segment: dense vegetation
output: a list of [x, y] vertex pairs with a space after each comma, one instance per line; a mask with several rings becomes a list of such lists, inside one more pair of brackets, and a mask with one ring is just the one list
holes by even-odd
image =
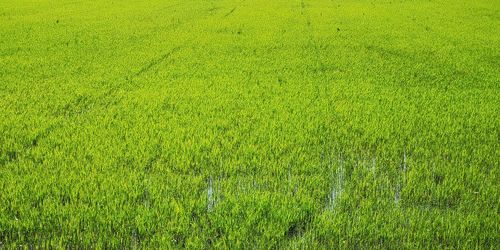
[[194, 248], [255, 248], [344, 247], [422, 248], [427, 247], [498, 248], [500, 244], [499, 144], [500, 122], [500, 2], [488, 0], [468, 1], [438, 0], [427, 1], [282, 0], [54, 1], [0, 0], [0, 247], [89, 248], [183, 247]]

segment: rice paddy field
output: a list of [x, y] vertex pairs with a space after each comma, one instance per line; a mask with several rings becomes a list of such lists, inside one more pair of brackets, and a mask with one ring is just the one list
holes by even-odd
[[362, 0], [141, 0], [110, 1], [0, 0], [0, 248], [195, 249], [346, 249], [382, 248], [397, 249], [434, 248], [498, 249], [500, 245], [500, 4], [498, 0], [457, 1], [453, 0], [370, 1]]

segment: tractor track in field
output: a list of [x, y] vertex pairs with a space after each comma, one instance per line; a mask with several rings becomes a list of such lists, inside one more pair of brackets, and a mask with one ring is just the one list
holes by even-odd
[[[306, 25], [305, 28], [305, 33], [308, 38], [308, 46], [313, 49], [312, 50], [313, 54], [315, 55], [312, 59], [313, 62], [318, 65], [322, 65], [322, 62], [319, 56], [316, 56], [321, 53], [318, 48], [319, 48], [318, 42], [316, 38], [314, 36], [314, 29], [313, 29], [310, 15], [308, 12], [308, 4], [303, 0], [301, 0], [300, 6], [300, 10], [301, 14], [305, 20]], [[318, 87], [316, 87], [315, 94], [314, 98], [306, 105], [304, 109], [307, 110], [319, 100], [319, 91]]]
[[4, 152], [7, 157], [7, 159], [3, 159], [3, 161], [0, 157], [0, 166], [4, 166], [8, 164], [9, 163], [14, 162], [19, 160], [20, 156], [24, 155], [33, 149], [39, 146], [40, 141], [48, 137], [52, 132], [53, 131], [61, 126], [61, 124], [60, 123], [56, 123], [48, 126], [40, 132], [36, 134], [33, 138], [29, 140], [29, 142], [24, 144], [20, 149], [16, 150], [8, 150]]
[[[123, 75], [107, 81], [108, 85], [107, 89], [93, 98], [91, 99], [100, 99], [102, 103], [107, 106], [111, 106], [119, 102], [120, 96], [117, 92], [123, 88], [123, 83], [134, 85], [136, 79], [149, 72], [156, 67], [170, 59], [175, 54], [181, 50], [184, 46], [176, 46], [168, 51], [150, 59], [141, 65], [137, 71], [130, 73], [123, 78]], [[40, 142], [49, 136], [56, 129], [62, 125], [60, 124], [54, 124], [36, 134], [34, 137], [17, 149], [12, 149], [1, 152], [4, 156], [0, 161], [0, 166], [4, 166], [10, 163], [17, 161], [28, 154], [30, 151], [39, 146]], [[71, 100], [62, 110], [58, 110], [54, 115], [59, 116], [66, 116], [70, 117], [88, 112], [88, 111], [93, 108], [86, 103], [79, 103], [79, 101]], [[16, 53], [20, 51], [20, 49], [12, 49], [0, 52], [0, 56], [8, 56]], [[172, 30], [178, 29], [182, 25], [183, 25], [196, 19], [193, 18], [173, 25], [169, 28]], [[162, 11], [180, 6], [181, 2], [173, 5], [166, 6], [160, 9]], [[235, 6], [223, 17], [227, 17], [235, 13], [238, 6]], [[153, 156], [148, 165], [152, 165], [156, 160], [157, 156]]]
[[[19, 149], [9, 150], [0, 153], [5, 155], [4, 159], [0, 159], [0, 166], [4, 166], [9, 163], [17, 161], [28, 153], [33, 149], [39, 146], [40, 141], [46, 138], [56, 129], [61, 126], [60, 122], [49, 126], [39, 132]], [[132, 83], [134, 79], [146, 73], [158, 65], [165, 62], [175, 53], [182, 49], [182, 46], [178, 46], [157, 57], [150, 60], [146, 63], [136, 72], [126, 77], [127, 83]], [[90, 108], [85, 98], [77, 98], [77, 101], [73, 100], [67, 103], [62, 110], [58, 110], [54, 115], [71, 117], [77, 115], [87, 112]], [[109, 97], [115, 98], [117, 97], [113, 94], [119, 89], [116, 87], [112, 87], [100, 95], [97, 96], [93, 99], [110, 100]], [[112, 105], [117, 102], [109, 102], [103, 101], [105, 103], [109, 103], [106, 105]], [[150, 164], [152, 165], [156, 157], [152, 158]]]
[[241, 1], [222, 17], [222, 18], [226, 18], [232, 15], [233, 13], [234, 15], [234, 13], [238, 7], [242, 5], [243, 2], [245, 2], [245, 0], [243, 0]]
[[180, 2], [182, 3], [177, 3], [165, 6], [162, 7], [157, 9], [157, 11], [162, 12], [166, 10], [173, 9], [171, 8], [177, 7], [182, 5], [184, 3]]
[[126, 83], [132, 85], [134, 84], [135, 79], [143, 75], [148, 72], [155, 67], [166, 61], [183, 48], [183, 46], [176, 46], [167, 52], [161, 55], [150, 60], [142, 65], [139, 70], [135, 72], [124, 77], [122, 75], [113, 79], [114, 80], [108, 81], [112, 84], [100, 95], [103, 98], [108, 98], [114, 95], [114, 103], [118, 102], [117, 101], [116, 93], [125, 86], [121, 84]]
[[229, 16], [232, 15], [237, 8], [237, 6], [233, 8], [232, 8], [229, 12], [224, 15], [224, 19], [225, 18]]
[[140, 70], [127, 77], [128, 82], [131, 82], [136, 78], [151, 70], [154, 67], [162, 63], [168, 59], [182, 48], [182, 46], [178, 46], [176, 47], [156, 58], [154, 58], [140, 68]]
[[306, 4], [305, 4], [304, 0], [302, 0], [300, 5], [301, 9], [301, 15], [304, 15], [305, 13], [306, 8]]

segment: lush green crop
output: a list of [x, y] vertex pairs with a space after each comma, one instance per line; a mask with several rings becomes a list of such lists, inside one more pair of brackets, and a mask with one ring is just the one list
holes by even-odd
[[500, 244], [500, 139], [500, 2], [496, 0], [459, 1], [447, 0], [380, 1], [350, 0], [216, 0], [54, 1], [0, 0], [0, 247], [89, 248], [359, 248], [498, 248]]

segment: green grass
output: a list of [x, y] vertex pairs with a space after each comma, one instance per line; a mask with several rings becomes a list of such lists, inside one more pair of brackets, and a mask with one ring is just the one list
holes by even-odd
[[387, 1], [321, 0], [221, 0], [49, 1], [1, 0], [0, 5], [0, 247], [89, 248], [343, 248], [498, 248], [500, 244], [500, 139], [500, 2], [493, 0], [462, 1], [442, 0]]

